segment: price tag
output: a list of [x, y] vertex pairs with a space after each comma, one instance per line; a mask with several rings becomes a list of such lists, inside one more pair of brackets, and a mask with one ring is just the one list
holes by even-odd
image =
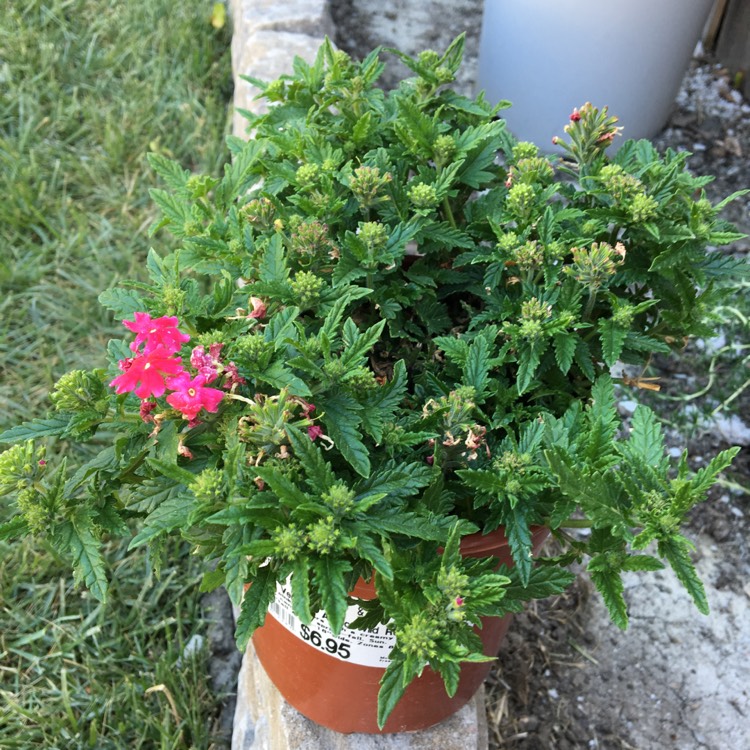
[[278, 584], [275, 598], [268, 611], [280, 624], [309, 645], [333, 657], [347, 662], [364, 666], [386, 668], [390, 662], [389, 655], [396, 641], [394, 632], [381, 624], [370, 630], [352, 629], [347, 625], [365, 613], [355, 605], [348, 607], [344, 626], [338, 635], [334, 635], [324, 611], [317, 613], [310, 625], [304, 625], [293, 612], [290, 582], [284, 584]]

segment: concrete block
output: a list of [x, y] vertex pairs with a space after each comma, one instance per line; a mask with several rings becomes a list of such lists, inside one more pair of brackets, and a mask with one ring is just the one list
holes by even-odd
[[485, 710], [484, 688], [480, 690], [471, 702], [449, 719], [431, 728], [415, 732], [382, 735], [354, 734], [342, 734], [319, 726], [302, 715], [286, 702], [270, 681], [257, 658], [251, 643], [244, 656], [238, 680], [237, 705], [232, 740], [232, 750], [486, 750], [488, 743], [488, 733]]
[[269, 109], [265, 100], [253, 100], [258, 93], [259, 89], [248, 82], [239, 78], [240, 75], [247, 75], [266, 81], [271, 81], [286, 73], [291, 73], [294, 56], [299, 56], [307, 62], [312, 63], [324, 38], [299, 33], [259, 30], [249, 36], [241, 49], [233, 57], [233, 66], [236, 70], [234, 98], [233, 133], [241, 137], [246, 137], [247, 120], [237, 112], [238, 108], [245, 109], [256, 114], [264, 113]]

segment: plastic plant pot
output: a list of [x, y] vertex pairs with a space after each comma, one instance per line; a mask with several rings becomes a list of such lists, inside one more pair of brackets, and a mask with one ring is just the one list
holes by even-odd
[[477, 88], [485, 90], [489, 101], [509, 100], [513, 106], [502, 113], [512, 133], [522, 140], [532, 141], [552, 151], [551, 138], [560, 133], [573, 109], [588, 101], [600, 108], [608, 105], [609, 113], [619, 118], [624, 138], [651, 138], [663, 128], [714, 1], [706, 0], [485, 0], [480, 46]]
[[[319, 724], [342, 733], [358, 732], [376, 734], [381, 732], [377, 725], [377, 696], [380, 682], [388, 662], [384, 633], [372, 633], [375, 642], [358, 646], [351, 642], [350, 635], [367, 640], [369, 636], [358, 631], [343, 631], [336, 639], [320, 624], [320, 614], [309, 628], [302, 629], [287, 607], [272, 607], [263, 626], [254, 633], [253, 642], [258, 657], [267, 674], [285, 699], [304, 715]], [[423, 729], [443, 721], [471, 700], [490, 671], [492, 662], [462, 665], [458, 689], [453, 698], [447, 695], [442, 679], [429, 668], [411, 684], [385, 724], [384, 734]], [[512, 565], [508, 544], [502, 530], [484, 536], [474, 535], [462, 539], [462, 553], [470, 557], [497, 557], [499, 564]], [[512, 620], [510, 615], [502, 618], [483, 618], [480, 633], [486, 655], [495, 655]], [[354, 597], [365, 600], [375, 598], [375, 585], [360, 580], [352, 593]], [[547, 528], [532, 528], [534, 555], [538, 552], [549, 533]], [[378, 659], [384, 666], [372, 666]]]

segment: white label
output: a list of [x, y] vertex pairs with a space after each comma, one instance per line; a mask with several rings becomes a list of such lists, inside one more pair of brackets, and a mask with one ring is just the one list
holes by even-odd
[[381, 624], [370, 630], [349, 629], [348, 624], [364, 614], [363, 610], [355, 605], [348, 607], [345, 618], [345, 624], [338, 636], [334, 635], [324, 611], [318, 612], [309, 626], [302, 623], [293, 611], [290, 585], [288, 581], [284, 585], [278, 584], [275, 598], [269, 607], [269, 612], [280, 624], [309, 645], [333, 657], [347, 662], [365, 666], [387, 668], [390, 662], [389, 655], [396, 642], [395, 633]]

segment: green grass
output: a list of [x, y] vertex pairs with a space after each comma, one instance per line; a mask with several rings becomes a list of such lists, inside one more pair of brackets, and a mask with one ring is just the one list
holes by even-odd
[[157, 0], [106, 3], [100, 0], [12, 0], [0, 23], [0, 262], [0, 429], [44, 410], [46, 394], [56, 378], [69, 367], [103, 362], [104, 342], [114, 333], [110, 319], [97, 304], [97, 295], [120, 277], [138, 275], [150, 243], [146, 231], [155, 215], [147, 190], [157, 183], [144, 158], [150, 149], [178, 159], [186, 168], [216, 172], [225, 155], [221, 134], [225, 131], [230, 82], [227, 29], [218, 34], [208, 22], [209, 4], [195, 0], [179, 3]]
[[[158, 183], [145, 162], [151, 150], [176, 158], [188, 169], [218, 173], [227, 155], [223, 141], [228, 124], [227, 105], [231, 95], [228, 28], [217, 31], [209, 23], [211, 4], [201, 0], [8, 0], [0, 18], [0, 430], [46, 412], [49, 387], [69, 368], [101, 366], [107, 339], [121, 332], [97, 301], [98, 294], [121, 278], [139, 277], [149, 245], [164, 250], [164, 239], [146, 236], [155, 213], [147, 191]], [[223, 745], [212, 733], [220, 700], [209, 688], [205, 649], [177, 664], [188, 639], [205, 631], [198, 604], [199, 565], [182, 547], [172, 546], [160, 578], [144, 584], [151, 571], [143, 554], [125, 557], [122, 545], [107, 550], [113, 582], [109, 602], [104, 606], [72, 587], [66, 566], [39, 542], [0, 546], [0, 747], [9, 750], [95, 748], [209, 748]]]

